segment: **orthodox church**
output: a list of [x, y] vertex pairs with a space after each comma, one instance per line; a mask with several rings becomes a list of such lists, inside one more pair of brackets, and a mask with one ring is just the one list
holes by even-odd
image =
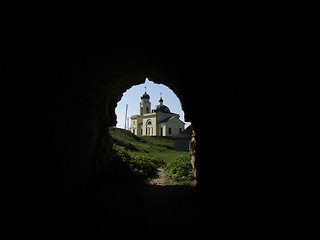
[[171, 113], [169, 108], [163, 104], [163, 100], [161, 94], [160, 95], [159, 105], [155, 106], [151, 111], [151, 106], [150, 97], [146, 92], [141, 96], [140, 109], [140, 115], [135, 115], [131, 116], [131, 132], [136, 135], [141, 136], [176, 136], [181, 133], [184, 129], [185, 123], [179, 119], [179, 114]]

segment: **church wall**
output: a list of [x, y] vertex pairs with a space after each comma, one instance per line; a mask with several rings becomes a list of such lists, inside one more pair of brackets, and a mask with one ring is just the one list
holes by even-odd
[[131, 133], [133, 133], [137, 135], [140, 135], [140, 130], [139, 126], [143, 121], [143, 119], [141, 115], [136, 115], [135, 117], [131, 117]]
[[184, 129], [184, 125], [185, 125], [181, 120], [177, 118], [174, 118], [167, 122], [167, 124], [168, 128], [172, 128], [171, 129], [171, 134], [169, 134], [169, 129], [168, 130], [168, 136], [175, 136], [179, 134], [180, 132], [179, 128], [180, 129], [181, 127], [181, 133]]
[[141, 102], [140, 105], [140, 114], [146, 114], [151, 112], [151, 103], [149, 102]]
[[[171, 121], [166, 124], [167, 130], [166, 134], [168, 135], [166, 136], [175, 136], [179, 134], [180, 133], [179, 128], [181, 128], [181, 133], [184, 129], [184, 124], [180, 123], [182, 122], [175, 121]], [[169, 128], [171, 128], [171, 134], [169, 134]]]
[[[156, 136], [157, 132], [156, 134], [156, 122], [157, 124], [156, 118], [156, 114], [145, 114], [143, 117], [143, 135], [154, 136]], [[151, 125], [147, 125], [147, 123], [150, 119], [152, 123]], [[148, 126], [150, 128], [150, 132], [146, 132], [149, 130], [147, 130]], [[152, 131], [151, 129], [152, 127]]]
[[[137, 115], [133, 118], [131, 120], [131, 132], [134, 133], [139, 136], [160, 136], [161, 134], [160, 130], [161, 126], [164, 127], [163, 132], [163, 136], [175, 136], [179, 134], [180, 133], [179, 128], [181, 128], [183, 132], [184, 128], [184, 123], [180, 120], [176, 118], [173, 119], [168, 122], [158, 125], [159, 122], [169, 117], [175, 116], [179, 117], [179, 115], [177, 114], [170, 114], [158, 112], [159, 113], [153, 113], [141, 115]], [[149, 125], [148, 126], [147, 122], [150, 120], [153, 124]], [[171, 129], [171, 134], [169, 134], [169, 126]], [[141, 127], [142, 129], [142, 134], [141, 131]]]
[[157, 124], [156, 117], [155, 117], [151, 119], [152, 121], [152, 125], [153, 129], [152, 136], [157, 136], [157, 126], [156, 128]]
[[137, 134], [138, 136], [142, 136], [146, 133], [144, 133], [143, 124], [141, 124], [138, 126], [138, 130]]
[[[167, 126], [164, 124], [159, 124], [158, 128], [157, 128], [159, 132], [159, 136], [166, 136], [167, 136], [166, 132], [167, 134]], [[161, 134], [161, 127], [162, 129], [162, 135]]]
[[[175, 123], [162, 123], [160, 124], [159, 124], [158, 128], [157, 128], [159, 132], [159, 136], [161, 136], [160, 134], [161, 132], [161, 127], [163, 130], [163, 134], [162, 136], [176, 136], [180, 133], [179, 129], [181, 126], [183, 132], [184, 128], [183, 124]], [[169, 134], [169, 128], [171, 128], [171, 134]]]

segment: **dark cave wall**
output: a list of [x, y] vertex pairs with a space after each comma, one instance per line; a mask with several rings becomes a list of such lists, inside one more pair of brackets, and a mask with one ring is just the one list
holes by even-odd
[[[168, 86], [179, 96], [186, 115], [186, 121], [191, 121], [197, 136], [196, 164], [198, 177], [197, 193], [203, 201], [217, 202], [227, 209], [257, 209], [267, 212], [271, 209], [282, 210], [286, 215], [294, 204], [304, 211], [310, 211], [310, 204], [317, 195], [315, 183], [317, 170], [319, 123], [316, 113], [318, 99], [315, 84], [318, 75], [315, 62], [311, 60], [318, 51], [315, 26], [311, 24], [312, 9], [301, 10], [301, 14], [289, 16], [295, 19], [295, 24], [290, 24], [279, 15], [272, 15], [272, 21], [264, 21], [271, 16], [255, 15], [256, 11], [244, 16], [235, 9], [221, 11], [204, 24], [200, 20], [190, 26], [191, 19], [184, 23], [164, 22], [137, 27], [133, 22], [91, 23], [67, 18], [68, 22], [40, 21], [15, 22], [8, 26], [8, 35], [3, 45], [6, 55], [4, 70], [6, 84], [1, 93], [4, 112], [3, 124], [6, 142], [4, 156], [3, 186], [7, 193], [6, 202], [19, 202], [21, 198], [28, 204], [52, 202], [62, 202], [70, 192], [87, 189], [112, 172], [111, 139], [106, 128], [115, 124], [114, 110], [124, 91], [133, 85], [144, 82], [145, 77]], [[207, 118], [200, 117], [207, 113]]]
[[[70, 193], [84, 190], [89, 188], [111, 171], [110, 166], [112, 162], [110, 151], [112, 145], [112, 141], [107, 130], [109, 126], [115, 125], [116, 118], [114, 112], [117, 103], [125, 90], [129, 89], [132, 85], [144, 82], [146, 76], [150, 76], [152, 80], [160, 82], [162, 78], [172, 75], [173, 69], [167, 71], [160, 68], [167, 68], [173, 60], [166, 60], [167, 66], [162, 66], [150, 60], [150, 54], [159, 53], [160, 48], [147, 55], [140, 45], [134, 46], [141, 39], [128, 41], [128, 33], [108, 32], [101, 32], [98, 26], [94, 28], [90, 25], [74, 23], [69, 26], [59, 22], [39, 22], [28, 19], [30, 22], [17, 22], [8, 28], [8, 35], [4, 44], [7, 55], [4, 74], [7, 79], [2, 95], [5, 116], [3, 121], [6, 128], [5, 135], [6, 142], [5, 149], [4, 187], [9, 193], [4, 201], [8, 203], [20, 202], [21, 197], [28, 204], [32, 204], [61, 201]], [[175, 89], [175, 85], [168, 81], [167, 85]]]

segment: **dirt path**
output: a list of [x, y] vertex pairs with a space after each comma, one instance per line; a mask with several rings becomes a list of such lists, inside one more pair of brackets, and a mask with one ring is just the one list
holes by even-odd
[[150, 180], [149, 184], [153, 185], [164, 186], [168, 185], [168, 181], [169, 181], [167, 178], [166, 174], [163, 168], [158, 168], [157, 171], [158, 171], [157, 173], [157, 177], [155, 178]]
[[[158, 168], [157, 171], [157, 176], [149, 181], [149, 184], [152, 185], [161, 186], [165, 186], [174, 185], [175, 183], [176, 182], [172, 182], [167, 176], [167, 174], [163, 168]], [[190, 186], [195, 187], [196, 183], [196, 180], [193, 180], [190, 184]]]

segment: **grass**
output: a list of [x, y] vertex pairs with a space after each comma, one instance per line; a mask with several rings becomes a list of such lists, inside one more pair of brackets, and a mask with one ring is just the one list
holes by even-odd
[[145, 154], [150, 156], [158, 160], [164, 161], [166, 164], [173, 159], [184, 156], [188, 156], [189, 154], [188, 152], [174, 151], [174, 140], [169, 138], [163, 137], [155, 137], [145, 136], [139, 137], [133, 134], [129, 131], [122, 129], [111, 127], [109, 131], [114, 140], [116, 144], [126, 148], [128, 150], [132, 151], [132, 154], [139, 154], [137, 155]]
[[117, 128], [111, 127], [109, 131], [115, 142], [113, 149], [115, 152], [115, 157], [117, 161], [119, 173], [117, 175], [123, 179], [130, 178], [130, 181], [141, 180], [147, 181], [149, 179], [153, 177], [158, 167], [162, 167], [166, 171], [168, 176], [174, 183], [181, 184], [189, 184], [192, 180], [190, 176], [192, 175], [192, 168], [190, 162], [190, 156], [188, 152], [174, 151], [174, 139], [163, 137], [155, 137], [145, 136], [139, 137], [126, 130]]
[[117, 172], [117, 177], [123, 181], [136, 182], [147, 181], [152, 178], [156, 176], [157, 170], [160, 166], [161, 167], [165, 166], [164, 162], [157, 160], [145, 155], [133, 155], [131, 151], [126, 150], [125, 148], [115, 144], [113, 146], [116, 167], [115, 169]]

